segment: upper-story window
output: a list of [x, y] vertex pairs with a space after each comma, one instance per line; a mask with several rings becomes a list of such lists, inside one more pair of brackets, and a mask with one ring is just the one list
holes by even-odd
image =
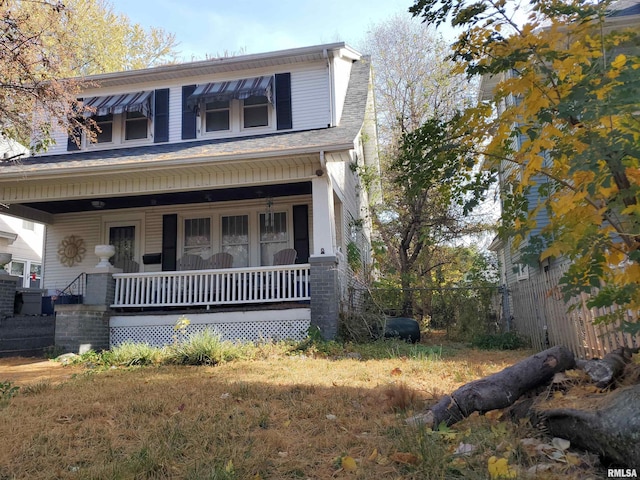
[[277, 73], [273, 75], [233, 80], [182, 86], [182, 105], [181, 140], [190, 140], [205, 137], [229, 137], [237, 134], [258, 132], [263, 133], [273, 130], [284, 130], [293, 128], [293, 111], [290, 73]]
[[[101, 144], [111, 143], [117, 144], [133, 140], [143, 140], [149, 138], [152, 113], [152, 101], [154, 96], [152, 91], [143, 91], [139, 92], [106, 96], [91, 97], [83, 99], [83, 104], [93, 110], [86, 114], [91, 115], [96, 127], [94, 143]], [[87, 140], [83, 144], [88, 145]]]
[[205, 111], [204, 115], [205, 119], [205, 131], [207, 132], [222, 131], [229, 130], [230, 126], [230, 103], [227, 99], [226, 101], [213, 101], [205, 103]]
[[149, 119], [143, 113], [135, 111], [125, 113], [125, 140], [136, 140], [148, 138], [148, 131]]
[[93, 118], [96, 124], [96, 143], [107, 143], [113, 141], [113, 114], [108, 114], [106, 115], [102, 115], [94, 116]]
[[260, 127], [268, 127], [273, 125], [271, 118], [273, 111], [273, 76], [262, 76], [235, 80], [209, 83], [197, 85], [186, 99], [186, 106], [200, 117], [199, 129], [202, 134], [227, 131], [235, 132], [245, 129]]
[[244, 100], [243, 105], [243, 128], [249, 128], [267, 126], [269, 125], [269, 102], [267, 96], [261, 95], [254, 95]]

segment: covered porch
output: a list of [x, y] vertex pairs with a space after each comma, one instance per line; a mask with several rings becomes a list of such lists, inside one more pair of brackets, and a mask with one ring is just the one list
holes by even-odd
[[[310, 324], [317, 326], [326, 338], [333, 338], [337, 331], [340, 290], [340, 250], [345, 222], [341, 191], [328, 173], [330, 165], [347, 169], [340, 154], [321, 154], [262, 159], [258, 169], [253, 160], [223, 164], [211, 161], [196, 168], [191, 165], [177, 165], [161, 170], [145, 170], [138, 165], [128, 172], [108, 175], [88, 174], [78, 177], [77, 187], [61, 178], [47, 185], [29, 178], [21, 186], [9, 210], [15, 215], [46, 223], [44, 282], [49, 295], [56, 295], [77, 278], [86, 275], [86, 292], [80, 305], [56, 305], [57, 323], [73, 334], [68, 339], [55, 339], [73, 352], [77, 344], [105, 348], [112, 342], [81, 340], [92, 322], [102, 332], [113, 318], [141, 329], [147, 320], [135, 325], [135, 318], [163, 318], [163, 325], [174, 324], [180, 311], [188, 311], [190, 315], [216, 315], [216, 323], [224, 316], [232, 322], [244, 321], [258, 325], [266, 313], [240, 317], [233, 311], [281, 312], [267, 314], [287, 316], [290, 310], [303, 309], [307, 329]], [[95, 248], [100, 245], [114, 245], [118, 248], [107, 269], [99, 269]], [[297, 257], [284, 265], [274, 265], [274, 254], [283, 249], [296, 249]], [[212, 259], [223, 252], [233, 256], [232, 265], [212, 266]], [[200, 257], [203, 264], [191, 268], [180, 262], [189, 255]], [[299, 335], [299, 324], [290, 324], [291, 336]], [[76, 256], [66, 256], [65, 246], [71, 247]], [[229, 329], [240, 334], [243, 329]]]

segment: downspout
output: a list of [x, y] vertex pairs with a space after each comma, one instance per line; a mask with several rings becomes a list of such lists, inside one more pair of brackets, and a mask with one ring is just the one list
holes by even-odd
[[326, 47], [323, 51], [323, 56], [327, 62], [328, 75], [329, 85], [329, 120], [328, 127], [335, 126], [334, 111], [334, 74], [330, 58], [329, 57]]

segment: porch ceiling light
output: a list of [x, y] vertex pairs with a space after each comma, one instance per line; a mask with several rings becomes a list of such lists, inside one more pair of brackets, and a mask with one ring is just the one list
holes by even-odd
[[92, 207], [96, 209], [103, 209], [106, 205], [107, 204], [103, 201], [99, 200], [92, 200], [91, 203]]
[[273, 201], [271, 197], [267, 197], [266, 200], [265, 224], [267, 231], [271, 231], [273, 228], [274, 224]]

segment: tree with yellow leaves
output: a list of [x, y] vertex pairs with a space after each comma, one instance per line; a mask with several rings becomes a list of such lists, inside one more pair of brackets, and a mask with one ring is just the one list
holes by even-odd
[[[617, 305], [637, 310], [640, 306], [640, 29], [640, 4], [625, 2], [626, 11], [616, 11], [617, 3], [610, 0], [530, 0], [524, 20], [516, 21], [515, 3], [504, 0], [417, 0], [410, 11], [433, 25], [448, 23], [462, 30], [453, 46], [452, 58], [469, 76], [480, 75], [492, 89], [478, 105], [463, 112], [460, 123], [446, 125], [453, 140], [448, 149], [459, 149], [468, 156], [472, 149], [483, 169], [501, 173], [503, 199], [503, 235], [512, 235], [517, 243], [526, 239], [528, 259], [536, 262], [552, 257], [567, 257], [572, 264], [562, 279], [566, 298], [581, 292], [592, 293], [589, 306]], [[625, 324], [627, 329], [638, 331], [638, 324]], [[536, 202], [531, 202], [530, 191], [537, 191]], [[543, 214], [546, 222], [537, 224]]]

